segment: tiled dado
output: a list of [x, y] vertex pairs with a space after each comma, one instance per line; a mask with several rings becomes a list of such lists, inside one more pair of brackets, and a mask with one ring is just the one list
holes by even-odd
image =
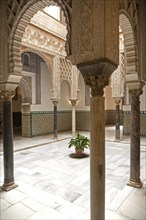
[[[90, 130], [90, 111], [81, 110], [79, 111], [80, 110], [76, 111], [76, 125], [78, 130]], [[106, 110], [105, 113], [105, 124], [115, 125], [116, 121], [116, 111], [114, 110]], [[122, 120], [123, 120], [122, 117], [122, 111], [120, 111], [120, 118], [121, 124], [123, 123]]]
[[[131, 112], [129, 111], [124, 111], [123, 114], [123, 134], [126, 134], [124, 135], [130, 134], [130, 116]], [[140, 114], [140, 135], [142, 136], [146, 136], [146, 111], [141, 111]]]
[[[27, 137], [31, 137], [45, 134], [52, 133], [53, 133], [54, 127], [54, 115], [52, 111], [45, 112], [43, 111], [34, 111], [36, 112], [24, 113], [22, 115], [22, 136]], [[72, 130], [71, 129], [72, 118], [72, 114], [71, 111], [58, 111], [58, 131]]]

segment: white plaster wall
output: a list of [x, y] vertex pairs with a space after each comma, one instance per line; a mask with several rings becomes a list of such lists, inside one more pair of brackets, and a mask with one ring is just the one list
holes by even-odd
[[47, 66], [46, 63], [42, 62], [41, 63], [41, 104], [33, 105], [31, 105], [31, 111], [52, 111], [53, 109], [53, 105], [51, 100], [50, 99], [51, 95], [50, 97], [50, 90], [51, 86], [50, 77], [49, 71]]
[[141, 102], [140, 109], [142, 111], [146, 111], [146, 84], [143, 88], [143, 93], [140, 97], [140, 104]]
[[112, 97], [112, 88], [110, 84], [107, 86], [106, 87], [104, 90], [105, 102], [105, 110], [115, 110], [115, 104]]
[[61, 84], [60, 93], [61, 91], [60, 98], [58, 105], [58, 110], [71, 110], [72, 108], [72, 106], [69, 100], [70, 96], [69, 98], [69, 83], [67, 81], [63, 81]]
[[78, 77], [79, 83], [79, 99], [76, 105], [76, 110], [90, 110], [90, 106], [85, 106], [85, 83], [83, 78], [81, 74], [79, 74], [79, 79]]

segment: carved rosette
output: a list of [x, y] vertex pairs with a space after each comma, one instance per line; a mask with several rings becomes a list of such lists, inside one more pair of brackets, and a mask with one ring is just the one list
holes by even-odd
[[109, 83], [109, 77], [105, 76], [101, 76], [103, 75], [99, 76], [83, 76], [84, 78], [84, 80], [86, 84], [87, 85], [91, 87], [91, 95], [95, 97], [96, 96], [103, 96], [104, 92], [104, 87], [108, 85]]
[[11, 101], [13, 97], [15, 94], [15, 92], [13, 91], [8, 90], [4, 91], [1, 91], [0, 94], [0, 100], [3, 102]]

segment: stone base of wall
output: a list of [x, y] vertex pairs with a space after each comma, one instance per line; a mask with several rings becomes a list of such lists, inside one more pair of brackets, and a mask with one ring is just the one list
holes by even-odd
[[[130, 134], [130, 113], [131, 115], [130, 111], [124, 111], [123, 114], [123, 134], [126, 135]], [[142, 136], [146, 136], [146, 113], [145, 111], [141, 111], [140, 116], [140, 135]]]
[[[30, 137], [47, 134], [55, 132], [54, 131], [54, 115], [52, 111], [46, 112], [41, 112], [39, 111], [37, 112], [23, 113], [22, 116], [22, 136], [26, 137]], [[72, 124], [72, 115], [71, 111], [58, 111], [58, 131], [60, 131], [71, 130]]]

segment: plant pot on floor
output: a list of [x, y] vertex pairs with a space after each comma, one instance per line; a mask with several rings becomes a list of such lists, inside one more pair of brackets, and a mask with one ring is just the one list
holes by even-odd
[[85, 136], [80, 134], [81, 133], [77, 133], [74, 138], [71, 138], [68, 144], [68, 146], [69, 148], [74, 147], [75, 149], [75, 153], [70, 155], [72, 156], [70, 157], [77, 158], [83, 158], [87, 156], [88, 155], [84, 153], [84, 149], [87, 148], [89, 148], [90, 144], [90, 142], [89, 138]]

